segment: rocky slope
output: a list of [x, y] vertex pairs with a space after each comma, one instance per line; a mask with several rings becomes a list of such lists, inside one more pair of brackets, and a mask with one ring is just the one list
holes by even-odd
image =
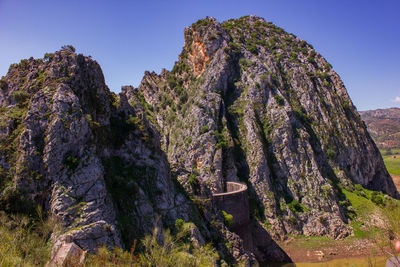
[[47, 54], [43, 60], [22, 60], [20, 64], [12, 65], [8, 73], [1, 81], [0, 102], [1, 108], [0, 155], [1, 185], [0, 207], [8, 212], [31, 212], [30, 199], [34, 201], [59, 219], [65, 228], [63, 236], [54, 237], [58, 244], [64, 240], [72, 240], [85, 249], [92, 250], [103, 244], [113, 246], [132, 245], [133, 241], [146, 233], [150, 233], [154, 226], [172, 226], [178, 217], [188, 221], [195, 220], [199, 215], [171, 178], [167, 159], [160, 147], [158, 134], [146, 118], [147, 107], [142, 96], [131, 88], [124, 88], [118, 96], [110, 92], [105, 84], [102, 72], [98, 64], [89, 58], [74, 53], [72, 49], [67, 47], [53, 54]]
[[400, 147], [400, 108], [391, 108], [387, 109], [383, 109], [371, 110], [359, 112], [362, 119], [366, 124], [368, 130], [378, 147], [383, 149], [396, 148]]
[[[10, 212], [31, 212], [32, 204], [38, 204], [61, 221], [65, 229], [62, 235], [53, 237], [56, 246], [63, 240], [72, 240], [83, 248], [93, 250], [100, 244], [130, 247], [133, 241], [157, 226], [173, 228], [177, 219], [193, 222], [192, 241], [198, 244], [211, 241], [224, 259], [235, 261], [290, 261], [272, 239], [283, 239], [288, 235], [325, 235], [335, 238], [346, 237], [352, 231], [347, 222], [348, 203], [340, 189], [344, 187], [351, 189], [355, 183], [397, 197], [398, 193], [383, 164], [382, 159], [351, 101], [341, 80], [329, 64], [306, 42], [254, 15], [220, 23], [212, 18], [206, 18], [185, 29], [185, 44], [172, 72], [164, 70], [159, 74], [147, 72], [138, 88], [126, 86], [119, 95], [112, 94], [105, 84], [101, 69], [94, 60], [75, 53], [73, 48], [65, 47], [54, 54], [46, 54], [44, 59], [29, 59], [13, 65], [0, 83], [0, 191], [0, 209]], [[229, 215], [217, 209], [212, 194], [224, 192], [228, 181], [247, 183], [251, 221], [244, 233], [230, 228]]]

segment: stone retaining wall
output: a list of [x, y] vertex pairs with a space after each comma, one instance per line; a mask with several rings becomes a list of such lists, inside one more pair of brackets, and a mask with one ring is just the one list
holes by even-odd
[[221, 210], [225, 211], [233, 216], [233, 225], [230, 226], [233, 230], [249, 223], [249, 206], [248, 202], [247, 185], [235, 182], [227, 182], [226, 186], [227, 188], [227, 192], [213, 194], [213, 200], [217, 207]]

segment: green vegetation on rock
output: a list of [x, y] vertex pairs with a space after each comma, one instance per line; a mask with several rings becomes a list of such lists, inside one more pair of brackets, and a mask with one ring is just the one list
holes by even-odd
[[224, 218], [224, 222], [228, 225], [226, 226], [232, 226], [234, 221], [234, 219], [232, 215], [222, 210], [223, 211], [221, 211]]

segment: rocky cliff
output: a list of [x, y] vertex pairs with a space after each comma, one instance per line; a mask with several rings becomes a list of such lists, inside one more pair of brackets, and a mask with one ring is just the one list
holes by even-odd
[[259, 218], [276, 237], [287, 234], [324, 235], [335, 237], [347, 236], [351, 231], [346, 225], [345, 212], [340, 204], [342, 198], [339, 187], [358, 183], [369, 189], [379, 190], [396, 197], [397, 192], [384, 166], [378, 151], [354, 107], [340, 78], [333, 70], [330, 64], [307, 43], [258, 17], [250, 16], [235, 20], [230, 20], [221, 24], [211, 17], [200, 21], [185, 29], [185, 45], [178, 61], [171, 72], [156, 73], [146, 73], [139, 88], [147, 100], [156, 109], [156, 118], [161, 129], [163, 148], [166, 152], [174, 174], [187, 191], [202, 195], [223, 191], [226, 181], [242, 181], [248, 184], [254, 218]]
[[387, 149], [396, 148], [400, 147], [400, 108], [390, 108], [384, 109], [371, 110], [359, 112], [362, 119], [365, 123], [369, 132], [374, 139], [379, 148], [383, 148]]
[[165, 154], [160, 148], [158, 133], [146, 118], [147, 112], [151, 112], [138, 91], [128, 87], [123, 89], [119, 95], [112, 94], [105, 84], [102, 72], [98, 64], [89, 58], [74, 53], [72, 49], [67, 47], [53, 54], [47, 54], [44, 59], [22, 60], [20, 64], [12, 65], [8, 73], [1, 81], [0, 101], [1, 107], [1, 146], [0, 155], [1, 193], [0, 200], [1, 208], [9, 212], [30, 212], [31, 200], [59, 219], [65, 228], [64, 235], [54, 238], [58, 241], [72, 240], [85, 249], [92, 250], [103, 244], [114, 246], [132, 245], [133, 241], [157, 226], [172, 226], [178, 217], [188, 221], [196, 220], [196, 210], [178, 189], [170, 175], [169, 166]]
[[[63, 240], [72, 240], [85, 249], [93, 250], [100, 244], [130, 247], [133, 241], [157, 226], [173, 228], [177, 219], [194, 222], [193, 241], [200, 244], [211, 240], [223, 258], [242, 261], [290, 261], [272, 239], [283, 239], [288, 235], [324, 235], [339, 239], [352, 233], [346, 217], [348, 204], [340, 188], [350, 188], [356, 184], [397, 197], [398, 193], [383, 164], [382, 159], [350, 99], [342, 82], [329, 63], [306, 42], [258, 17], [249, 16], [220, 23], [212, 18], [206, 18], [185, 29], [185, 45], [172, 71], [163, 70], [161, 74], [146, 72], [139, 88], [125, 86], [119, 95], [109, 92], [100, 68], [94, 60], [75, 53], [71, 46], [52, 54], [46, 54], [44, 59], [29, 59], [13, 65], [0, 82], [0, 191], [0, 208], [9, 212], [30, 212], [32, 206], [38, 204], [61, 221], [65, 229], [62, 235], [52, 237], [56, 245]], [[241, 182], [247, 185], [251, 222], [244, 233], [230, 227], [229, 214], [219, 209], [223, 204], [216, 205], [212, 195], [228, 191], [227, 182]]]

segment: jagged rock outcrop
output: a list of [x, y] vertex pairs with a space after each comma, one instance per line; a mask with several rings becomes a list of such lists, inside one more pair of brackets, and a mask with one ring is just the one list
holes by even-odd
[[[101, 245], [118, 246], [130, 246], [134, 241], [152, 230], [156, 226], [172, 226], [178, 217], [188, 221], [194, 221], [198, 215], [195, 209], [171, 179], [168, 162], [160, 147], [158, 134], [146, 118], [147, 107], [142, 96], [130, 87], [124, 89], [118, 96], [110, 92], [105, 84], [102, 72], [98, 64], [89, 58], [74, 53], [71, 48], [67, 47], [53, 54], [47, 54], [44, 60], [25, 59], [19, 64], [12, 65], [8, 73], [2, 80], [2, 88], [0, 93], [1, 115], [1, 190], [0, 203], [2, 208], [10, 212], [20, 212], [29, 208], [29, 200], [33, 200], [60, 220], [65, 229], [62, 235], [55, 237], [55, 249], [65, 241], [74, 242], [82, 248], [92, 251]], [[197, 220], [204, 230], [201, 220]]]
[[[55, 249], [64, 242], [74, 242], [83, 249], [94, 250], [100, 245], [130, 246], [134, 240], [151, 231], [154, 226], [174, 227], [177, 218], [194, 222], [193, 241], [197, 244], [212, 241], [223, 258], [238, 262], [291, 261], [273, 240], [284, 239], [287, 234], [322, 235], [339, 238], [352, 234], [347, 222], [346, 200], [340, 188], [351, 188], [355, 183], [397, 197], [398, 193], [384, 166], [382, 159], [352, 103], [340, 78], [322, 56], [315, 52], [311, 45], [255, 15], [220, 23], [212, 18], [206, 18], [185, 29], [185, 45], [171, 73], [163, 69], [161, 74], [146, 72], [139, 87], [125, 86], [119, 95], [112, 94], [105, 84], [100, 67], [93, 59], [75, 53], [71, 46], [52, 54], [46, 54], [44, 59], [30, 59], [11, 66], [7, 75], [0, 80], [0, 208], [9, 212], [30, 212], [32, 201], [59, 219], [65, 228], [61, 235], [53, 236]], [[241, 182], [247, 185], [251, 223], [246, 223], [246, 230], [230, 227], [228, 214], [219, 209], [223, 204], [215, 205], [213, 194], [226, 192], [228, 182]]]

